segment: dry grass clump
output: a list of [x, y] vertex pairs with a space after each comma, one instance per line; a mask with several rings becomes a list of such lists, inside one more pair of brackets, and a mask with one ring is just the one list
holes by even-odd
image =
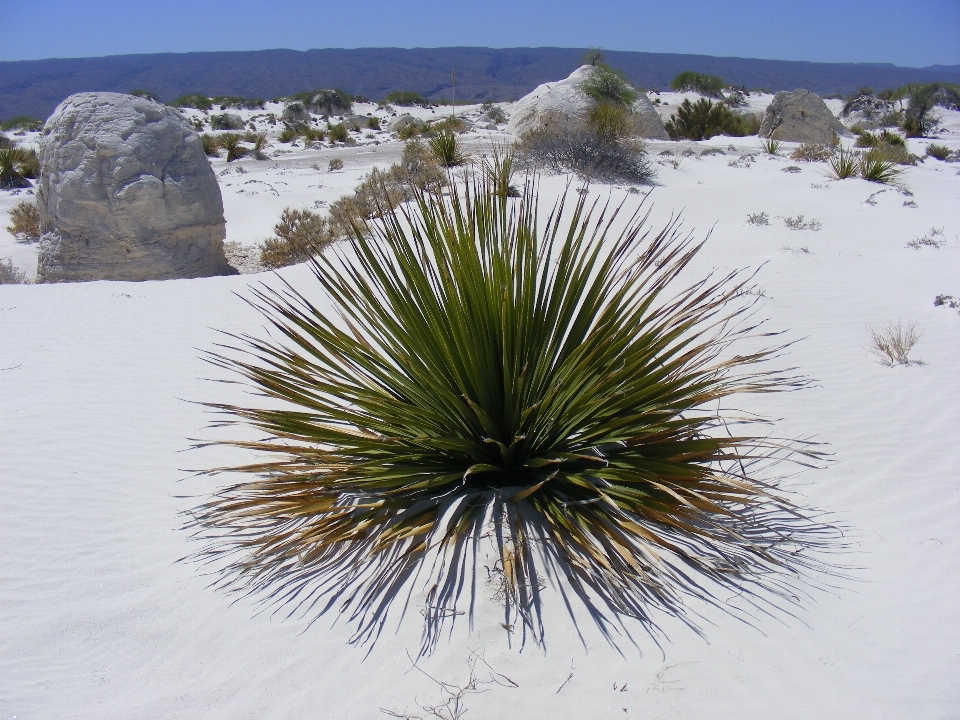
[[[250, 453], [250, 464], [230, 469], [232, 482], [191, 513], [191, 525], [207, 543], [196, 556], [221, 571], [221, 584], [311, 612], [340, 611], [357, 623], [356, 642], [375, 641], [395, 600], [406, 604], [408, 583], [422, 584], [427, 597], [422, 653], [434, 648], [443, 627], [474, 606], [478, 557], [489, 550], [506, 576], [505, 622], [540, 643], [544, 632], [540, 590], [548, 580], [583, 605], [612, 643], [620, 631], [611, 615], [630, 616], [655, 632], [659, 609], [694, 624], [683, 608], [685, 596], [700, 598], [738, 614], [730, 594], [767, 608], [798, 603], [796, 583], [806, 569], [823, 569], [815, 554], [836, 537], [784, 498], [766, 468], [779, 459], [812, 460], [817, 455], [805, 444], [780, 439], [725, 411], [743, 394], [794, 390], [805, 381], [767, 366], [781, 348], [736, 350], [764, 335], [751, 320], [750, 279], [735, 273], [676, 286], [702, 246], [672, 223], [656, 232], [646, 229], [643, 205], [630, 209], [626, 224], [617, 222], [619, 208], [590, 207], [584, 194], [559, 201], [547, 223], [538, 223], [536, 182], [528, 182], [519, 201], [509, 200], [484, 177], [446, 196], [415, 192], [410, 206], [392, 212], [382, 207], [374, 221], [350, 235], [350, 252], [317, 254], [311, 263], [319, 288], [259, 288], [253, 292], [271, 332], [262, 338], [243, 336], [211, 361], [241, 377], [264, 399], [259, 406], [213, 405], [232, 422], [253, 430], [256, 439], [224, 443]], [[333, 309], [320, 311], [308, 298], [323, 292]]]
[[41, 234], [40, 212], [36, 202], [32, 201], [21, 201], [8, 212], [10, 223], [6, 228], [15, 238], [16, 242], [25, 243], [37, 241]]
[[218, 137], [207, 134], [201, 134], [200, 138], [203, 149], [205, 153], [208, 157], [220, 157], [220, 143]]
[[748, 224], [760, 226], [769, 226], [769, 215], [765, 212], [761, 212], [759, 213], [755, 213], [749, 214], [747, 220]]
[[579, 129], [550, 128], [536, 130], [525, 134], [516, 146], [517, 163], [528, 170], [544, 170], [555, 173], [572, 172], [584, 179], [615, 184], [651, 184], [655, 176], [655, 171], [646, 153], [644, 144], [640, 140], [627, 139], [614, 142], [597, 134], [589, 128]]
[[915, 323], [905, 324], [899, 321], [895, 323], [889, 323], [880, 328], [868, 327], [869, 340], [868, 349], [879, 358], [882, 364], [889, 366], [919, 364], [923, 362], [909, 359], [909, 354], [922, 335]]
[[805, 230], [818, 231], [822, 228], [822, 224], [818, 221], [814, 219], [807, 220], [803, 214], [801, 214], [795, 217], [788, 217], [784, 218], [785, 226], [790, 229], [797, 230]]
[[344, 161], [340, 158], [331, 158], [328, 164], [328, 172], [338, 171], [343, 169], [344, 165]]
[[942, 161], [946, 161], [950, 158], [951, 154], [950, 148], [944, 145], [933, 143], [926, 147], [925, 155]]
[[790, 156], [793, 160], [808, 162], [823, 162], [831, 160], [836, 152], [835, 148], [829, 146], [821, 143], [803, 143], [792, 152]]
[[260, 261], [265, 268], [275, 269], [304, 262], [330, 242], [331, 238], [327, 219], [308, 209], [299, 209], [285, 208], [282, 212], [280, 220], [274, 227], [274, 236], [261, 242]]
[[236, 161], [248, 155], [249, 149], [241, 144], [243, 141], [242, 136], [236, 133], [226, 133], [221, 135], [217, 139], [220, 147], [227, 152], [226, 161], [229, 162]]
[[943, 237], [943, 228], [932, 227], [927, 234], [911, 240], [907, 242], [907, 247], [914, 249], [921, 249], [925, 247], [930, 247], [938, 249], [945, 245], [945, 240]]

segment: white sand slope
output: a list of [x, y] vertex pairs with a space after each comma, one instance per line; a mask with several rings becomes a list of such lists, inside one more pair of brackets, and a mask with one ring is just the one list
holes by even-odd
[[[860, 180], [829, 181], [824, 166], [757, 154], [752, 162], [734, 159], [759, 152], [756, 138], [716, 138], [702, 143], [652, 143], [650, 151], [721, 148], [725, 153], [660, 165], [651, 227], [682, 210], [686, 229], [712, 237], [688, 274], [691, 279], [713, 270], [758, 266], [764, 316], [798, 342], [785, 360], [818, 382], [811, 390], [743, 401], [739, 406], [780, 419], [780, 433], [827, 442], [834, 462], [788, 481], [805, 502], [850, 527], [855, 550], [836, 559], [857, 567], [832, 592], [816, 592], [795, 616], [757, 617], [753, 627], [693, 602], [706, 619], [702, 638], [669, 617], [658, 617], [666, 635], [653, 640], [636, 627], [617, 653], [581, 618], [585, 648], [555, 594], [548, 591], [546, 647], [518, 649], [482, 582], [472, 632], [462, 623], [421, 666], [436, 678], [465, 685], [471, 650], [514, 683], [484, 685], [484, 693], [464, 695], [468, 718], [735, 718], [750, 719], [913, 718], [935, 720], [960, 717], [960, 448], [960, 313], [932, 304], [938, 293], [960, 297], [959, 166], [929, 159], [903, 176], [910, 195]], [[0, 719], [282, 718], [353, 719], [384, 717], [380, 709], [425, 716], [419, 705], [444, 700], [441, 690], [407, 661], [420, 645], [422, 619], [414, 604], [402, 623], [390, 622], [374, 649], [349, 647], [350, 628], [329, 614], [310, 626], [308, 617], [259, 614], [256, 602], [211, 590], [201, 568], [176, 561], [195, 550], [178, 516], [222, 482], [187, 472], [237, 460], [223, 449], [183, 452], [212, 419], [196, 401], [243, 401], [240, 388], [203, 379], [224, 376], [199, 358], [222, 338], [217, 331], [261, 333], [262, 321], [241, 299], [255, 282], [279, 283], [275, 274], [159, 282], [0, 287]], [[214, 162], [223, 189], [229, 239], [251, 245], [268, 234], [283, 207], [321, 206], [349, 190], [370, 167], [399, 157], [398, 142], [347, 149], [301, 150], [266, 161]], [[898, 320], [917, 323], [924, 335], [911, 354], [925, 364], [885, 368], [867, 351], [867, 326]], [[307, 268], [297, 265], [278, 274], [312, 296], [319, 295]], [[565, 177], [543, 178], [540, 201], [546, 206], [565, 189]], [[941, 142], [960, 149], [960, 114], [949, 115]], [[941, 227], [944, 247], [907, 248], [906, 243]], [[27, 259], [30, 248], [0, 236], [0, 256]], [[639, 201], [624, 188], [592, 187], [591, 196]], [[802, 215], [821, 224], [819, 230], [789, 230], [784, 220]], [[344, 172], [326, 173], [327, 159], [344, 156]], [[768, 226], [747, 225], [748, 213], [768, 213]], [[2, 193], [0, 212], [23, 197]], [[910, 140], [910, 149], [920, 155], [928, 141]]]

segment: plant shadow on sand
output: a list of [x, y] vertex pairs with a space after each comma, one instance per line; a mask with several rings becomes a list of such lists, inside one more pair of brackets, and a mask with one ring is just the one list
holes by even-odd
[[757, 320], [751, 273], [710, 275], [674, 292], [675, 281], [704, 245], [680, 234], [678, 218], [653, 233], [643, 201], [631, 212], [578, 195], [570, 212], [561, 198], [540, 231], [535, 177], [515, 199], [486, 176], [444, 196], [413, 189], [414, 201], [355, 229], [350, 242], [315, 253], [313, 274], [337, 313], [325, 313], [290, 284], [256, 289], [251, 300], [272, 327], [273, 338], [238, 335], [209, 358], [271, 401], [262, 407], [210, 404], [223, 417], [215, 427], [250, 427], [266, 440], [219, 442], [265, 458], [245, 466], [210, 470], [245, 477], [189, 512], [188, 525], [205, 544], [192, 557], [216, 574], [214, 585], [259, 598], [269, 609], [318, 618], [333, 610], [354, 624], [353, 643], [374, 645], [396, 604], [401, 620], [419, 604], [424, 623], [420, 655], [429, 653], [458, 620], [473, 622], [485, 562], [504, 605], [504, 628], [520, 625], [516, 644], [546, 642], [542, 608], [548, 585], [555, 589], [573, 619], [584, 610], [612, 645], [631, 641], [630, 618], [658, 639], [657, 613], [674, 615], [699, 634], [698, 614], [684, 600], [696, 597], [750, 624], [761, 614], [789, 614], [838, 571], [828, 556], [845, 546], [841, 531], [792, 501], [772, 471], [777, 465], [820, 466], [824, 458], [813, 442], [775, 438], [759, 417], [719, 409], [728, 397], [800, 389], [809, 383], [790, 369], [767, 369], [786, 347]]

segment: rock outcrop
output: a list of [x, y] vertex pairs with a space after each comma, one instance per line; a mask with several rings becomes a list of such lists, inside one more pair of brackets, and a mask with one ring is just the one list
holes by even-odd
[[800, 89], [790, 92], [782, 91], [777, 93], [765, 112], [758, 136], [765, 138], [772, 137], [777, 140], [791, 142], [828, 144], [832, 142], [834, 135], [849, 136], [849, 132], [833, 114], [819, 96], [805, 89]]
[[[581, 90], [581, 85], [596, 70], [593, 66], [583, 65], [563, 80], [541, 85], [517, 102], [506, 130], [518, 136], [539, 128], [573, 129], [584, 126], [594, 101]], [[638, 136], [654, 139], [670, 139], [656, 110], [645, 94], [641, 92], [629, 110], [634, 132]]]
[[43, 234], [38, 265], [38, 282], [109, 280], [144, 280], [199, 277], [235, 273], [224, 256], [225, 223], [220, 189], [197, 134], [176, 110], [145, 98], [113, 93], [82, 93], [70, 96], [59, 105], [45, 125], [41, 141], [38, 199]]

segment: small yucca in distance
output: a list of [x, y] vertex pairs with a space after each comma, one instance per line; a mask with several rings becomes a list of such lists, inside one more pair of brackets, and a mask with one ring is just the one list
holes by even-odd
[[826, 542], [818, 527], [756, 473], [767, 461], [816, 455], [808, 446], [732, 430], [739, 423], [718, 409], [731, 396], [793, 389], [805, 382], [782, 371], [756, 369], [780, 348], [733, 353], [730, 344], [762, 335], [749, 320], [749, 277], [707, 277], [675, 292], [674, 283], [703, 245], [679, 234], [675, 220], [656, 234], [646, 229], [641, 205], [618, 234], [619, 208], [588, 206], [582, 193], [571, 213], [562, 198], [543, 227], [538, 223], [537, 188], [530, 180], [517, 200], [487, 177], [442, 196], [411, 188], [414, 200], [354, 229], [350, 242], [313, 253], [312, 271], [336, 312], [326, 313], [310, 299], [315, 290], [262, 286], [254, 299], [278, 339], [242, 336], [210, 358], [269, 399], [261, 407], [215, 404], [225, 426], [244, 425], [265, 439], [225, 443], [260, 456], [247, 466], [215, 470], [245, 476], [191, 512], [190, 524], [207, 543], [195, 556], [218, 567], [222, 584], [318, 614], [336, 606], [357, 622], [355, 641], [375, 641], [395, 597], [406, 603], [411, 582], [424, 583], [425, 652], [437, 641], [439, 628], [473, 605], [476, 563], [487, 549], [503, 572], [507, 620], [540, 639], [543, 587], [547, 580], [588, 607], [601, 630], [611, 637], [608, 612], [633, 617], [654, 628], [656, 609], [684, 615], [682, 597], [768, 597], [794, 603], [793, 573], [815, 563], [804, 551]]

